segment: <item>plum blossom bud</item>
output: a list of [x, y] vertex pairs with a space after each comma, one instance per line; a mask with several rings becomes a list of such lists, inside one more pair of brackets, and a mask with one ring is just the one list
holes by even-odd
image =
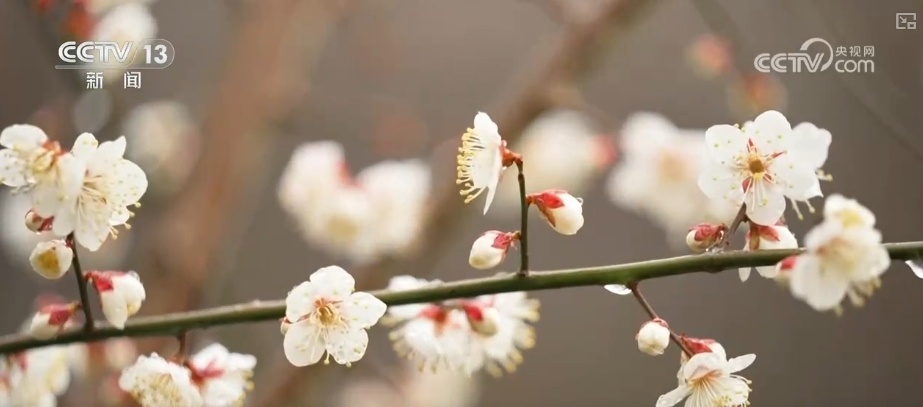
[[91, 281], [99, 294], [103, 312], [110, 324], [119, 329], [123, 329], [128, 318], [138, 312], [146, 295], [144, 287], [137, 273], [131, 271], [127, 272], [111, 271], [93, 271], [86, 273], [86, 278]]
[[583, 199], [572, 196], [564, 190], [548, 190], [543, 192], [528, 195], [526, 199], [529, 204], [534, 204], [539, 210], [542, 216], [551, 226], [556, 232], [566, 235], [574, 235], [581, 229], [584, 223], [582, 208]]
[[280, 331], [282, 335], [285, 335], [291, 325], [291, 323], [288, 319], [283, 317], [280, 321]]
[[690, 250], [696, 253], [702, 253], [715, 244], [723, 235], [726, 230], [726, 226], [722, 224], [717, 225], [705, 223], [701, 223], [690, 229], [686, 237], [686, 243]]
[[51, 304], [43, 306], [33, 317], [29, 328], [29, 332], [32, 337], [42, 340], [46, 339], [50, 339], [58, 335], [65, 327], [67, 323], [75, 313], [79, 307], [78, 303], [71, 303], [67, 304]]
[[776, 274], [775, 276], [775, 280], [782, 283], [786, 283], [789, 281], [791, 273], [795, 266], [795, 264], [798, 259], [798, 255], [794, 255], [785, 258], [775, 265]]
[[654, 356], [661, 355], [669, 344], [670, 338], [670, 331], [667, 322], [658, 318], [644, 323], [636, 336], [638, 344], [639, 350], [647, 354]]
[[495, 307], [484, 307], [478, 304], [470, 302], [465, 302], [462, 306], [472, 331], [478, 334], [489, 337], [497, 333], [498, 329], [499, 313]]
[[469, 264], [474, 268], [484, 270], [495, 267], [501, 263], [509, 249], [518, 238], [518, 232], [503, 232], [492, 230], [486, 232], [476, 239], [472, 246], [469, 257]]
[[29, 258], [31, 264], [34, 271], [46, 279], [58, 279], [64, 276], [71, 266], [73, 258], [73, 251], [63, 240], [57, 239], [55, 240], [39, 242], [32, 252]]
[[29, 210], [25, 216], [24, 222], [26, 226], [29, 230], [33, 232], [38, 233], [51, 230], [52, 225], [53, 221], [53, 217], [45, 218], [41, 217], [33, 210]]

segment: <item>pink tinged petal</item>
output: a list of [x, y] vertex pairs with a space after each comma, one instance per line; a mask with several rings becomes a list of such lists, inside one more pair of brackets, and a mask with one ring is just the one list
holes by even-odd
[[822, 270], [823, 265], [816, 257], [808, 255], [801, 255], [791, 273], [790, 287], [794, 296], [805, 301], [814, 309], [820, 311], [832, 310], [841, 303], [847, 293], [850, 283], [848, 279], [840, 275], [834, 270]]
[[810, 123], [804, 122], [794, 127], [792, 141], [790, 147], [790, 153], [801, 163], [814, 169], [818, 169], [822, 167], [828, 157], [829, 150], [832, 140], [832, 136], [830, 132], [824, 129], [821, 129]]
[[677, 404], [685, 398], [689, 396], [691, 392], [691, 387], [685, 385], [681, 385], [673, 390], [667, 393], [662, 395], [657, 399], [655, 407], [671, 407]]
[[327, 349], [333, 357], [336, 362], [340, 364], [347, 364], [355, 362], [361, 359], [364, 355], [368, 345], [369, 339], [367, 331], [363, 329], [353, 330], [343, 328], [345, 329], [333, 329], [328, 332], [328, 338]]
[[90, 133], [82, 133], [77, 137], [71, 150], [71, 154], [81, 159], [85, 160], [91, 157], [96, 151], [99, 144], [94, 135]]
[[797, 161], [794, 157], [783, 154], [772, 161], [769, 167], [769, 171], [774, 175], [783, 188], [781, 193], [796, 200], [805, 200], [819, 195], [810, 195], [810, 193], [815, 193], [819, 186], [819, 181], [815, 169]]
[[339, 306], [350, 325], [351, 328], [360, 329], [366, 329], [376, 324], [385, 313], [387, 308], [384, 302], [370, 294], [365, 292], [357, 292], [352, 294], [344, 301]]
[[26, 163], [18, 157], [17, 153], [9, 149], [4, 149], [0, 151], [0, 181], [5, 185], [13, 187], [20, 187], [27, 185], [26, 172]]
[[318, 326], [307, 322], [300, 322], [291, 325], [285, 335], [283, 342], [283, 350], [288, 361], [293, 365], [297, 367], [301, 367], [316, 364], [324, 354], [326, 350], [326, 344]]
[[286, 297], [286, 319], [291, 322], [297, 322], [304, 316], [311, 314], [315, 311], [315, 300], [317, 296], [315, 286], [310, 282], [303, 282], [291, 290]]
[[917, 277], [923, 279], [923, 261], [919, 260], [907, 260], [905, 263]]
[[753, 142], [760, 154], [769, 154], [775, 152], [787, 151], [792, 141], [792, 129], [790, 124], [786, 118], [780, 113], [776, 111], [770, 110], [759, 115], [754, 121], [752, 125], [746, 127], [746, 133]]
[[313, 284], [316, 295], [320, 296], [327, 300], [334, 301], [339, 301], [345, 299], [354, 291], [355, 281], [353, 277], [341, 267], [337, 266], [328, 266], [319, 269], [310, 276], [309, 280]]
[[4, 128], [0, 134], [0, 145], [13, 149], [28, 149], [40, 147], [49, 139], [43, 130], [35, 126], [26, 124], [16, 124]]
[[[750, 221], [763, 226], [770, 226], [776, 224], [783, 215], [786, 207], [786, 202], [785, 198], [776, 187], [765, 182], [760, 183], [764, 185], [755, 185], [748, 191], [746, 199], [747, 206], [746, 213]], [[761, 189], [763, 190], [757, 193]]]
[[726, 373], [731, 374], [739, 372], [747, 368], [754, 362], [756, 357], [755, 354], [749, 354], [736, 357], [728, 360], [727, 369]]
[[733, 202], [739, 201], [744, 195], [742, 184], [744, 177], [739, 173], [728, 167], [715, 164], [710, 164], [702, 173], [698, 179], [698, 185], [702, 192], [710, 199], [721, 199]]
[[713, 352], [696, 353], [689, 359], [683, 367], [683, 376], [685, 379], [690, 381], [698, 379], [722, 367], [724, 360], [724, 355]]
[[728, 125], [715, 125], [706, 130], [705, 135], [706, 146], [708, 154], [715, 163], [725, 166], [732, 166], [739, 157], [746, 152], [747, 137], [739, 128]]

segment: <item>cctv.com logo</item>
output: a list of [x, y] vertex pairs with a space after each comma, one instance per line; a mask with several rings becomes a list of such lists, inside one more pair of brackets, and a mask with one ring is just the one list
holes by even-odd
[[[759, 72], [794, 73], [805, 72], [814, 73], [826, 71], [832, 66], [835, 71], [841, 73], [873, 73], [875, 68], [874, 60], [870, 59], [874, 54], [874, 47], [870, 46], [861, 47], [857, 46], [847, 47], [841, 46], [834, 49], [829, 42], [820, 38], [812, 38], [803, 43], [799, 52], [780, 53], [776, 54], [763, 53], [756, 56], [754, 60], [754, 66]], [[808, 51], [815, 44], [813, 53]]]

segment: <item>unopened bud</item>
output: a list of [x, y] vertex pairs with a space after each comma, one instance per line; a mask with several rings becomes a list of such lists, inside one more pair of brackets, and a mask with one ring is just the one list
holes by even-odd
[[58, 279], [64, 276], [71, 266], [73, 258], [73, 250], [62, 240], [57, 239], [38, 243], [30, 255], [30, 263], [34, 271], [46, 279]]
[[721, 353], [725, 353], [723, 346], [713, 339], [701, 338], [695, 338], [682, 336], [681, 341], [686, 349], [690, 351], [693, 355], [701, 353], [712, 352]]
[[497, 333], [498, 329], [499, 315], [498, 311], [492, 307], [486, 307], [482, 305], [470, 302], [465, 302], [462, 306], [472, 331], [481, 335], [489, 337]]
[[690, 229], [686, 237], [686, 244], [694, 253], [702, 253], [715, 244], [723, 235], [726, 229], [726, 226], [722, 224], [716, 225], [705, 223], [701, 223]]
[[53, 221], [53, 217], [45, 218], [41, 217], [33, 210], [29, 210], [25, 216], [24, 222], [27, 228], [32, 232], [39, 233], [51, 230], [52, 225]]
[[775, 269], [777, 272], [775, 278], [776, 281], [783, 283], [787, 283], [789, 279], [799, 257], [798, 255], [794, 255], [785, 258], [775, 265]]
[[29, 332], [32, 337], [42, 340], [46, 339], [50, 339], [58, 335], [65, 327], [67, 323], [79, 308], [76, 302], [68, 304], [52, 304], [44, 306], [34, 315], [29, 328]]
[[575, 197], [563, 190], [550, 190], [539, 193], [527, 195], [527, 202], [536, 206], [539, 210], [541, 215], [556, 232], [566, 235], [574, 235], [581, 229], [584, 223], [584, 218], [582, 210], [583, 199]]
[[653, 356], [662, 355], [669, 344], [671, 333], [665, 320], [657, 318], [643, 324], [636, 336], [638, 344], [639, 350]]
[[92, 282], [98, 293], [104, 315], [110, 324], [119, 329], [124, 329], [125, 323], [129, 317], [137, 313], [146, 297], [145, 289], [137, 273], [130, 271], [126, 272], [114, 271], [92, 271], [87, 273], [85, 277]]
[[509, 249], [518, 238], [518, 234], [514, 232], [507, 233], [493, 230], [494, 231], [487, 231], [474, 241], [469, 256], [469, 264], [474, 268], [484, 270], [495, 267], [501, 263]]

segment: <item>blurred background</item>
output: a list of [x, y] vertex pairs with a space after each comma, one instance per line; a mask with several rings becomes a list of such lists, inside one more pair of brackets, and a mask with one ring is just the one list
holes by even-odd
[[[808, 120], [834, 135], [825, 169], [835, 179], [823, 189], [855, 198], [875, 212], [886, 242], [921, 240], [923, 189], [919, 176], [923, 153], [923, 29], [897, 29], [896, 13], [923, 13], [920, 1], [792, 0], [764, 1], [696, 0], [370, 0], [362, 1], [268, 0], [150, 1], [0, 0], [0, 126], [34, 123], [67, 147], [80, 132], [92, 132], [103, 141], [126, 135], [130, 158], [146, 169], [151, 184], [131, 228], [96, 253], [80, 252], [86, 269], [134, 269], [146, 283], [148, 295], [141, 316], [283, 296], [319, 267], [338, 263], [355, 274], [360, 289], [382, 288], [394, 273], [449, 280], [483, 276], [465, 264], [471, 242], [485, 229], [517, 228], [514, 177], [507, 176], [489, 215], [481, 216], [483, 198], [462, 206], [453, 173], [459, 139], [477, 111], [487, 111], [526, 159], [531, 188], [561, 187], [583, 197], [587, 224], [577, 236], [558, 236], [532, 215], [532, 267], [542, 270], [629, 262], [685, 254], [684, 231], [696, 221], [726, 217], [698, 204], [696, 193], [669, 192], [695, 185], [696, 148], [625, 147], [620, 138], [638, 112], [654, 112], [677, 127], [669, 131], [694, 137], [712, 124], [742, 123], [771, 108], [783, 111], [793, 124]], [[676, 386], [677, 350], [655, 359], [637, 351], [634, 336], [645, 317], [632, 299], [589, 287], [534, 293], [543, 302], [537, 342], [516, 373], [497, 379], [417, 376], [393, 355], [384, 327], [373, 328], [369, 354], [352, 368], [331, 365], [294, 369], [284, 360], [277, 321], [194, 332], [197, 349], [213, 340], [259, 358], [250, 406], [645, 406]], [[772, 282], [757, 278], [741, 284], [735, 272], [687, 275], [643, 283], [648, 298], [674, 329], [693, 336], [715, 338], [733, 355], [756, 353], [756, 363], [742, 374], [753, 381], [751, 401], [755, 406], [917, 406], [923, 404], [923, 358], [915, 348], [921, 332], [911, 319], [923, 305], [923, 283], [905, 266], [895, 262], [878, 292], [863, 309], [848, 308], [842, 317], [817, 313]], [[290, 173], [293, 187], [311, 180], [311, 170], [296, 171], [288, 162], [300, 145], [327, 140], [339, 142], [353, 176], [386, 159], [410, 164], [414, 185], [401, 176], [387, 182], [414, 212], [395, 225], [369, 227], [376, 215], [345, 215], [327, 224], [310, 223], [312, 206], [287, 197], [281, 178]], [[26, 258], [39, 239], [21, 226], [28, 204], [6, 191], [0, 196], [3, 332], [14, 333], [34, 310], [37, 297], [77, 298], [71, 278], [47, 282], [31, 271]], [[56, 70], [57, 48], [64, 39], [163, 38], [175, 45], [176, 59], [166, 70], [143, 70], [140, 89], [125, 89], [120, 72], [108, 73], [103, 89], [88, 90], [84, 71]], [[752, 69], [755, 55], [794, 51], [815, 36], [835, 47], [873, 46], [874, 72], [759, 74]], [[125, 361], [88, 353], [94, 363], [59, 401], [62, 406], [131, 405], [114, 390], [112, 371]], [[401, 237], [394, 247], [360, 250], [345, 230]], [[137, 351], [172, 353], [176, 341], [156, 338], [137, 342]], [[788, 217], [798, 239], [820, 216], [805, 212], [805, 220]], [[109, 343], [116, 355], [131, 361], [132, 345]]]

